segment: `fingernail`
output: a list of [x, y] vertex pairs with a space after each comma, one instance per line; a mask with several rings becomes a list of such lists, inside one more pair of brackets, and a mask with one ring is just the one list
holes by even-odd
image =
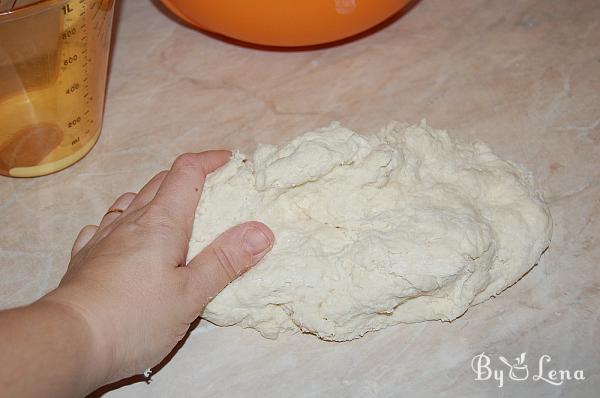
[[245, 231], [243, 238], [243, 244], [246, 250], [253, 255], [257, 255], [261, 253], [267, 249], [270, 245], [270, 241], [264, 233], [258, 229], [254, 228], [250, 228]]

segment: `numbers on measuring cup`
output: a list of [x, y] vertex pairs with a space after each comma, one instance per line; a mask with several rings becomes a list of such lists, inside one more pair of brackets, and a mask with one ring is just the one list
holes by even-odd
[[68, 122], [68, 127], [71, 128], [75, 127], [75, 126], [81, 122], [81, 118], [79, 115], [78, 117]]
[[80, 88], [80, 84], [79, 83], [75, 83], [68, 88], [67, 87], [66, 94], [70, 94], [73, 93]]
[[69, 66], [68, 65], [73, 63], [78, 60], [78, 56], [79, 55], [75, 54], [71, 56], [67, 58], [66, 57], [63, 61], [63, 65], [65, 66]]
[[64, 31], [62, 34], [62, 39], [65, 40], [72, 37], [76, 34], [76, 28], [74, 27]]

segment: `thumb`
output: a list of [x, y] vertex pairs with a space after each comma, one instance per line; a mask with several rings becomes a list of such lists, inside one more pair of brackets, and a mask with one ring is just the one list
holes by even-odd
[[259, 222], [253, 221], [233, 227], [222, 234], [190, 261], [187, 266], [190, 270], [193, 281], [192, 286], [196, 302], [205, 305], [232, 281], [241, 275], [261, 260], [271, 249], [275, 240], [273, 233], [267, 226]]

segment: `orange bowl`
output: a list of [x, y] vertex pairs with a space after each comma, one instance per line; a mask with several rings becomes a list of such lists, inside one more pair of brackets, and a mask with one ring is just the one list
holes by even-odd
[[344, 39], [362, 32], [382, 22], [403, 8], [410, 0], [161, 0], [168, 9], [187, 22], [201, 29], [227, 36], [242, 41], [261, 45], [290, 47], [322, 44]]

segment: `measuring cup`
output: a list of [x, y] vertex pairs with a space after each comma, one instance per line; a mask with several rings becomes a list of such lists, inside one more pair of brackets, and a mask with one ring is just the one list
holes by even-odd
[[[88, 153], [98, 138], [101, 129], [114, 0], [46, 0], [0, 13], [0, 174], [15, 177], [28, 177], [44, 175], [60, 170], [76, 162]], [[0, 5], [6, 9], [6, 3], [16, 0], [0, 0]]]

